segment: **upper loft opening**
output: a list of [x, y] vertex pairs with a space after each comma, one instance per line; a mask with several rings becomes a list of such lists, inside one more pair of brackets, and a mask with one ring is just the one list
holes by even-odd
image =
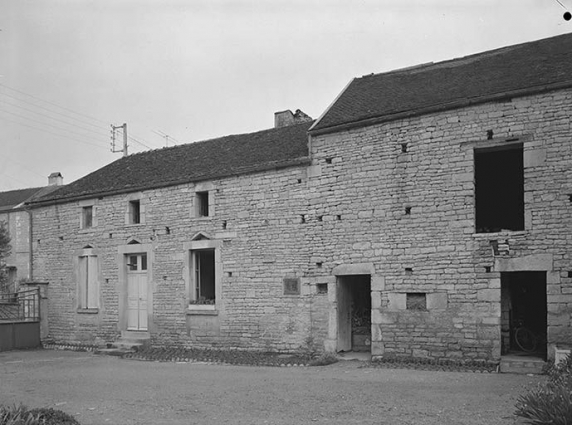
[[491, 233], [506, 230], [515, 231], [524, 230], [524, 181], [523, 144], [514, 144], [500, 147], [480, 149], [475, 149], [474, 161], [475, 167], [475, 189], [476, 221], [475, 225], [477, 233]]

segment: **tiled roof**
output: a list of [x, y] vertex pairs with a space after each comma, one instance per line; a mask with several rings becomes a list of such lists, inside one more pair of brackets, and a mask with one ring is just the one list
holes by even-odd
[[9, 212], [9, 211], [19, 207], [23, 207], [25, 202], [29, 202], [39, 198], [63, 186], [47, 186], [45, 187], [41, 187], [21, 189], [3, 192], [0, 192], [0, 212]]
[[130, 192], [191, 182], [207, 180], [274, 168], [279, 168], [306, 162], [308, 157], [307, 132], [312, 122], [305, 123], [247, 134], [233, 135], [210, 140], [144, 152], [123, 157], [92, 173], [42, 198], [36, 202], [59, 202], [79, 198], [93, 197], [106, 194]]
[[458, 59], [380, 74], [365, 76], [352, 80], [339, 97], [317, 122], [310, 132], [326, 132], [345, 127], [395, 119], [484, 102], [505, 97], [511, 97], [555, 88], [572, 86], [572, 33], [560, 36], [503, 48]]

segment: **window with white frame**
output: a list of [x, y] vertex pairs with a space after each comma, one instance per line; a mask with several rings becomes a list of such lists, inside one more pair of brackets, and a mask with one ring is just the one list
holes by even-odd
[[194, 304], [215, 304], [216, 298], [216, 285], [215, 256], [215, 249], [205, 249], [203, 250], [195, 250], [191, 251], [194, 282]]
[[188, 293], [189, 306], [189, 310], [216, 310], [218, 304], [221, 298], [222, 291], [221, 286], [222, 272], [221, 253], [222, 241], [209, 239], [209, 237], [199, 232], [191, 241], [183, 244], [184, 248], [188, 253], [185, 260], [185, 281]]
[[83, 255], [79, 256], [78, 261], [78, 309], [82, 310], [89, 309], [97, 309], [99, 306], [99, 287], [98, 270], [99, 266], [98, 261], [98, 257], [91, 252], [91, 250], [84, 250]]

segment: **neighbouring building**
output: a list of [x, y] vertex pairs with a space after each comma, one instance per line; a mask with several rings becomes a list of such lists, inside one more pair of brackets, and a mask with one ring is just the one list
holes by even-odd
[[564, 35], [438, 63], [354, 79], [315, 123], [299, 111], [278, 113], [274, 129], [136, 154], [121, 159], [32, 203], [34, 276], [50, 283], [50, 334], [55, 341], [104, 344], [132, 332], [150, 339], [152, 344], [279, 351], [370, 351], [373, 357], [419, 358], [437, 360], [498, 362], [503, 354], [519, 349], [513, 334], [522, 323], [538, 335], [534, 355], [553, 358], [557, 349], [572, 348], [572, 125], [572, 35]]
[[63, 178], [59, 172], [51, 174], [48, 178], [48, 186], [15, 190], [0, 192], [0, 222], [4, 222], [9, 232], [11, 239], [11, 254], [6, 260], [8, 280], [4, 288], [0, 288], [0, 292], [16, 292], [18, 280], [29, 280], [32, 278], [30, 265], [31, 261], [30, 255], [31, 251], [30, 240], [30, 215], [26, 208], [26, 203], [45, 195], [58, 188], [63, 182]]

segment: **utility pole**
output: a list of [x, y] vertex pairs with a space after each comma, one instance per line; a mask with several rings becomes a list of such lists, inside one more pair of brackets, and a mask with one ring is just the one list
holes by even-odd
[[[127, 156], [128, 155], [127, 132], [127, 125], [126, 123], [122, 124], [124, 125], [118, 126], [111, 125], [112, 132], [111, 133], [111, 152], [115, 153], [119, 152], [123, 152], [123, 156]], [[123, 145], [122, 149], [116, 149], [116, 144], [115, 146], [116, 138], [116, 130], [117, 130], [122, 128], [123, 132]]]

